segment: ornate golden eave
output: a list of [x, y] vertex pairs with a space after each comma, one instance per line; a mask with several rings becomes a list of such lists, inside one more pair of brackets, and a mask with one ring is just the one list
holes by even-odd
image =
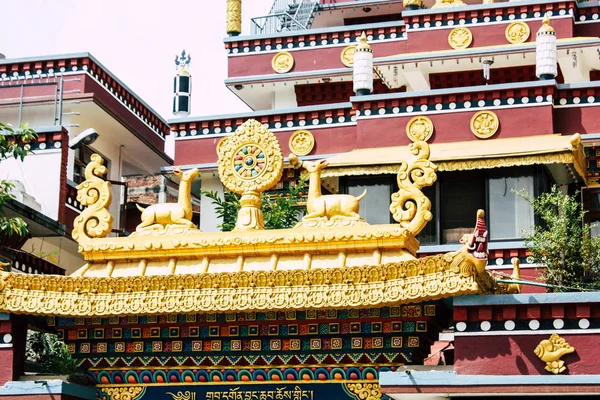
[[424, 136], [413, 136], [414, 143], [408, 146], [412, 160], [402, 162], [397, 169], [398, 191], [391, 196], [390, 210], [397, 224], [371, 226], [358, 214], [360, 201], [364, 196], [321, 194], [321, 171], [327, 167], [327, 160], [303, 163], [295, 156], [290, 156], [296, 166], [308, 170], [310, 177], [306, 216], [291, 230], [264, 230], [260, 193], [275, 184], [281, 175], [282, 157], [277, 139], [258, 122], [251, 120], [245, 123], [218, 148], [220, 177], [229, 189], [243, 194], [235, 231], [214, 233], [200, 232], [191, 221], [190, 182], [199, 174], [197, 169], [177, 172], [182, 176], [178, 202], [157, 204], [142, 209], [142, 222], [130, 237], [106, 237], [112, 229], [112, 218], [108, 212], [110, 201], [110, 183], [101, 178], [107, 171], [100, 156], [95, 154], [86, 169], [86, 180], [78, 186], [78, 200], [87, 208], [75, 219], [73, 235], [88, 263], [69, 277], [0, 273], [0, 312], [55, 316], [102, 316], [331, 308], [374, 307], [430, 300], [459, 295], [503, 290], [485, 270], [487, 262], [487, 231], [483, 210], [479, 210], [473, 234], [463, 237], [464, 248], [456, 252], [415, 259], [419, 244], [415, 237], [432, 218], [431, 205], [420, 189], [435, 183], [437, 166], [429, 159], [430, 152]]
[[414, 259], [419, 243], [408, 230], [398, 225], [354, 226], [313, 229], [308, 228], [277, 230], [235, 231], [231, 232], [211, 233], [182, 229], [168, 230], [159, 235], [152, 231], [139, 232], [128, 238], [90, 238], [81, 243], [81, 252], [89, 263], [74, 274], [80, 276], [132, 276], [155, 275], [159, 269], [162, 275], [227, 271], [236, 272], [257, 269], [307, 269], [320, 263], [326, 263], [330, 266], [352, 266], [384, 262], [394, 262]]
[[286, 271], [264, 271], [113, 278], [103, 278], [44, 276], [4, 273], [0, 273], [0, 309], [4, 312], [40, 315], [97, 317], [115, 315], [140, 315], [173, 313], [230, 312], [272, 310], [375, 307], [431, 300], [458, 295], [492, 292], [497, 286], [487, 272], [478, 270], [475, 265], [467, 260], [464, 252], [455, 252], [406, 262], [372, 266]]
[[[582, 146], [578, 134], [571, 136], [564, 136], [553, 134], [519, 138], [496, 139], [485, 141], [474, 141], [443, 143], [434, 143], [430, 145], [432, 155], [431, 159], [437, 166], [439, 171], [453, 171], [496, 168], [503, 167], [561, 163], [566, 164], [572, 164], [582, 179], [585, 179], [586, 164]], [[322, 176], [341, 176], [391, 174], [396, 174], [403, 159], [410, 154], [408, 146], [396, 146], [396, 147], [360, 149], [329, 158], [330, 166]]]

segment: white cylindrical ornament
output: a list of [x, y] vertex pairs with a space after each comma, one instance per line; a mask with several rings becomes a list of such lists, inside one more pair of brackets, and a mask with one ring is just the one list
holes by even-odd
[[173, 113], [176, 116], [184, 117], [189, 115], [191, 111], [192, 78], [188, 68], [191, 59], [190, 55], [186, 56], [185, 49], [179, 58], [177, 56], [175, 62], [178, 68], [174, 81]]
[[354, 53], [353, 74], [353, 88], [356, 95], [369, 95], [373, 90], [373, 81], [374, 77], [373, 68], [373, 53], [371, 47], [368, 45], [365, 33], [363, 32], [360, 38], [360, 43], [356, 48]]
[[536, 35], [536, 75], [540, 80], [551, 79], [555, 79], [558, 74], [557, 59], [556, 31], [550, 26], [548, 14], [546, 15], [541, 26]]

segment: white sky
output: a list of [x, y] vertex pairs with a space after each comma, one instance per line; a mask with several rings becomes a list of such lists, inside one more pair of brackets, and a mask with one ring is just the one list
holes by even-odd
[[[0, 51], [8, 58], [15, 58], [81, 52], [89, 52], [131, 89], [166, 119], [171, 118], [173, 76], [175, 72], [174, 58], [184, 48], [192, 55], [191, 72], [193, 77], [192, 116], [219, 114], [245, 111], [249, 108], [227, 89], [223, 83], [227, 73], [227, 62], [223, 39], [225, 35], [225, 0], [28, 0], [24, 9], [12, 0], [0, 0], [0, 9], [5, 10], [0, 27]], [[250, 17], [267, 15], [273, 0], [243, 0], [243, 35], [249, 34]]]

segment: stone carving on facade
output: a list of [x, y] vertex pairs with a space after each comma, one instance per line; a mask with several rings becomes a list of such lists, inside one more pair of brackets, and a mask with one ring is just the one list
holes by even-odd
[[315, 144], [315, 140], [313, 135], [310, 131], [306, 130], [299, 130], [294, 132], [291, 136], [289, 140], [289, 147], [291, 152], [296, 155], [303, 156], [309, 154], [313, 149]]
[[304, 161], [300, 161], [296, 155], [292, 153], [288, 157], [291, 165], [296, 169], [303, 168], [309, 173], [309, 186], [307, 202], [307, 213], [296, 227], [307, 226], [319, 226], [319, 223], [334, 222], [334, 224], [347, 225], [353, 225], [357, 223], [367, 224], [359, 214], [359, 203], [366, 195], [366, 189], [362, 194], [357, 197], [345, 194], [323, 195], [321, 191], [321, 171], [328, 166], [327, 160], [322, 160], [314, 162]]
[[294, 64], [294, 58], [292, 54], [284, 51], [285, 52], [280, 52], [275, 55], [272, 60], [272, 67], [274, 71], [281, 74], [289, 72], [293, 68]]
[[137, 204], [135, 205], [141, 213], [141, 223], [136, 227], [136, 231], [175, 228], [197, 228], [195, 224], [191, 221], [193, 213], [191, 199], [191, 188], [193, 180], [199, 175], [199, 170], [195, 168], [187, 171], [183, 171], [179, 168], [174, 168], [174, 174], [180, 177], [179, 193], [177, 203], [169, 203], [155, 204], [144, 208]]
[[432, 136], [434, 131], [434, 127], [431, 119], [425, 116], [416, 116], [411, 119], [407, 124], [406, 129], [406, 133], [408, 137], [412, 142], [417, 141], [422, 141], [427, 142]]
[[517, 44], [523, 43], [527, 41], [530, 35], [530, 29], [526, 22], [518, 21], [512, 23], [508, 25], [505, 31], [505, 37], [510, 43]]
[[473, 39], [472, 33], [470, 29], [465, 27], [458, 27], [451, 30], [448, 36], [448, 41], [450, 46], [454, 49], [460, 50], [468, 48], [471, 44]]
[[342, 51], [340, 55], [341, 62], [347, 67], [352, 67], [354, 63], [354, 53], [357, 47], [356, 45], [351, 45], [346, 47], [342, 50]]
[[474, 114], [470, 122], [470, 126], [472, 133], [476, 136], [481, 139], [486, 139], [492, 137], [497, 131], [499, 127], [499, 120], [497, 116], [494, 112], [487, 110], [483, 110], [485, 111], [480, 111]]
[[560, 359], [565, 355], [575, 352], [575, 349], [571, 346], [562, 338], [556, 334], [552, 334], [550, 338], [542, 341], [539, 344], [534, 350], [534, 352], [539, 359], [547, 363], [545, 369], [549, 372], [556, 374], [563, 373], [566, 369], [565, 362]]

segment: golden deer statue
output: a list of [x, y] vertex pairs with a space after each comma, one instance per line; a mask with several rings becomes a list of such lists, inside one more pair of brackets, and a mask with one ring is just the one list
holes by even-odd
[[155, 204], [148, 207], [144, 208], [136, 204], [137, 208], [142, 212], [141, 219], [142, 222], [136, 227], [136, 231], [157, 229], [180, 228], [196, 228], [196, 225], [191, 222], [192, 216], [191, 193], [191, 183], [199, 174], [199, 170], [195, 168], [184, 172], [178, 167], [174, 169], [174, 174], [180, 177], [179, 195], [177, 203], [169, 203]]
[[321, 160], [316, 162], [300, 161], [296, 155], [292, 153], [288, 158], [290, 163], [295, 169], [304, 168], [309, 174], [309, 188], [307, 202], [307, 213], [302, 220], [321, 219], [328, 220], [345, 218], [363, 221], [358, 213], [359, 209], [359, 202], [366, 196], [366, 190], [358, 197], [344, 194], [332, 195], [323, 195], [321, 191], [321, 170], [328, 166], [327, 160]]

